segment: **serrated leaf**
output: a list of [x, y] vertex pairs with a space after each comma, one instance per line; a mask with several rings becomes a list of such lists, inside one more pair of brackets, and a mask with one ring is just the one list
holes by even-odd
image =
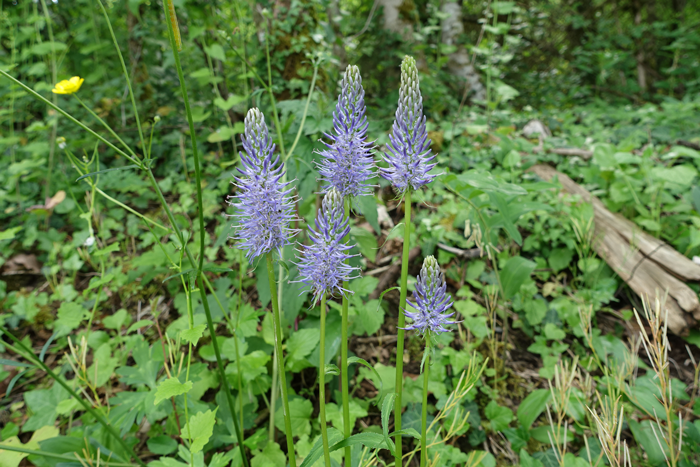
[[161, 401], [187, 393], [192, 387], [193, 383], [189, 381], [182, 383], [176, 378], [169, 378], [159, 383], [155, 396], [154, 405], [158, 405]]
[[209, 410], [198, 413], [190, 417], [189, 428], [185, 428], [182, 433], [190, 433], [194, 436], [189, 450], [193, 453], [201, 452], [204, 447], [211, 437], [213, 433], [213, 429], [216, 422], [216, 414], [218, 408], [213, 411]]
[[193, 328], [181, 331], [180, 334], [181, 339], [191, 344], [196, 345], [198, 341], [201, 337], [203, 333], [206, 328], [206, 324], [201, 324]]

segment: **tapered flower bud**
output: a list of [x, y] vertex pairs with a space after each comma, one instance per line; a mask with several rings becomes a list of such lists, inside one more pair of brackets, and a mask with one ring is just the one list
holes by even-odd
[[371, 186], [366, 182], [373, 177], [375, 164], [371, 152], [374, 142], [366, 142], [366, 136], [368, 124], [365, 114], [364, 91], [362, 84], [362, 80], [357, 66], [349, 65], [346, 70], [341, 85], [341, 90], [333, 116], [334, 129], [331, 134], [323, 134], [332, 141], [320, 153], [323, 157], [319, 164], [320, 179], [324, 182], [323, 192], [327, 192], [334, 187], [342, 196], [354, 196], [365, 195], [371, 193]]
[[427, 331], [436, 332], [448, 332], [444, 325], [456, 324], [456, 321], [449, 320], [455, 313], [446, 313], [453, 305], [451, 296], [446, 294], [446, 283], [442, 272], [436, 259], [432, 256], [428, 256], [424, 262], [415, 285], [415, 303], [409, 301], [410, 305], [418, 311], [412, 312], [404, 310], [405, 316], [413, 321], [405, 330], [417, 330], [424, 335]]
[[300, 245], [300, 260], [297, 264], [299, 271], [299, 282], [309, 286], [314, 296], [314, 303], [321, 299], [324, 294], [333, 295], [344, 295], [349, 292], [341, 286], [343, 282], [352, 279], [357, 269], [346, 264], [345, 260], [352, 256], [347, 253], [352, 247], [343, 240], [350, 230], [348, 221], [344, 215], [343, 196], [335, 188], [331, 188], [324, 198], [321, 208], [318, 212], [315, 222], [315, 228], [309, 228], [310, 245]]
[[241, 248], [248, 250], [246, 256], [250, 262], [257, 257], [275, 250], [279, 252], [281, 248], [288, 244], [297, 231], [289, 227], [293, 217], [294, 198], [291, 194], [293, 189], [289, 187], [290, 182], [282, 182], [284, 171], [284, 164], [274, 155], [275, 146], [272, 142], [262, 112], [255, 108], [249, 110], [245, 119], [245, 132], [241, 139], [244, 151], [240, 153], [241, 160], [240, 175], [234, 178], [233, 184], [239, 189], [239, 193], [229, 197], [229, 204], [237, 206], [237, 213], [233, 215], [239, 219], [236, 232], [233, 238], [241, 241]]
[[411, 189], [416, 190], [433, 180], [435, 176], [428, 173], [436, 164], [432, 162], [435, 158], [430, 149], [431, 140], [427, 137], [426, 119], [423, 114], [422, 97], [420, 92], [418, 75], [415, 60], [409, 56], [405, 56], [401, 66], [401, 81], [399, 95], [399, 100], [391, 135], [384, 158], [389, 167], [380, 169], [380, 174], [385, 178], [390, 181], [398, 193], [402, 194]]

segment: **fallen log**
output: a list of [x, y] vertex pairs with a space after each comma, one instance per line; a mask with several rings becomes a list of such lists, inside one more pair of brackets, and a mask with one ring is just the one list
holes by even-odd
[[668, 326], [675, 334], [685, 334], [700, 318], [700, 301], [697, 294], [683, 281], [700, 281], [700, 266], [678, 252], [669, 245], [643, 231], [634, 223], [618, 214], [610, 212], [601, 201], [566, 175], [547, 165], [535, 165], [530, 170], [544, 180], [548, 181], [556, 177], [565, 192], [578, 195], [593, 206], [595, 237], [593, 247], [597, 254], [641, 297], [654, 299], [657, 294], [662, 297], [666, 295], [666, 306], [668, 310]]

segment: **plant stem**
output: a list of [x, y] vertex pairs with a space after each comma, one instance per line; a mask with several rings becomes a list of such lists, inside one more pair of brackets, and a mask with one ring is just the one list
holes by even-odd
[[324, 293], [321, 300], [320, 335], [320, 347], [319, 370], [319, 394], [320, 418], [323, 447], [325, 463], [326, 467], [331, 467], [330, 455], [327, 428], [325, 404], [325, 394], [326, 390], [325, 381], [325, 335], [326, 313], [326, 294]]
[[[400, 298], [398, 314], [397, 335], [396, 372], [396, 381], [395, 386], [397, 395], [395, 401], [395, 431], [401, 431], [401, 419], [403, 380], [403, 365], [405, 317], [404, 312], [406, 306], [407, 292], [407, 283], [410, 243], [411, 201], [411, 189], [409, 188], [405, 194], [404, 206], [405, 210], [404, 225], [404, 237], [401, 272], [400, 287]], [[402, 459], [402, 435], [397, 435], [395, 439], [396, 446], [395, 457], [395, 466], [400, 467]]]
[[[352, 428], [350, 425], [349, 406], [348, 373], [348, 314], [349, 314], [347, 297], [344, 294], [342, 298], [341, 329], [341, 385], [344, 437], [349, 438], [352, 434]], [[344, 220], [349, 219], [350, 209], [350, 198], [346, 196], [344, 200]], [[345, 465], [352, 466], [352, 455], [350, 447], [346, 447], [344, 453]], [[343, 289], [348, 290], [348, 281], [343, 281]], [[342, 240], [346, 243], [349, 235]], [[345, 259], [346, 265], [349, 260]]]
[[425, 350], [423, 378], [422, 410], [421, 413], [421, 453], [420, 466], [425, 467], [427, 462], [427, 400], [430, 364], [430, 333], [428, 332], [425, 339], [426, 341]]
[[[82, 465], [84, 461], [86, 465], [94, 465], [97, 461], [96, 459], [84, 458], [77, 456], [72, 456], [68, 454], [62, 454], [50, 452], [27, 449], [21, 447], [3, 444], [2, 446], [2, 450], [21, 453], [38, 456], [69, 461], [69, 463], [74, 463], [77, 458]], [[135, 466], [134, 464], [126, 463], [114, 462], [107, 460], [101, 459], [98, 461], [102, 464], [114, 466], [125, 467]]]
[[[127, 69], [119, 46], [106, 10], [101, 0], [98, 0], [98, 4], [100, 5], [110, 32], [112, 39], [120, 61], [127, 85], [134, 114], [142, 147], [144, 154], [147, 149], [143, 132], [139, 117], [134, 95], [129, 74]], [[170, 26], [168, 30], [172, 33]], [[179, 58], [175, 60], [179, 63]], [[166, 19], [167, 17], [167, 10], [166, 12]]]
[[115, 429], [102, 414], [97, 411], [74, 391], [69, 384], [68, 384], [39, 359], [34, 355], [32, 351], [28, 348], [14, 335], [3, 329], [0, 332], [8, 336], [20, 349], [26, 353], [24, 357], [34, 361], [32, 362], [44, 371], [61, 386], [68, 391], [71, 396], [92, 416], [103, 426], [108, 433], [114, 437], [128, 455], [135, 459], [142, 467], [146, 467], [146, 464], [139, 458], [131, 447], [126, 443]]
[[[55, 119], [52, 126], [50, 141], [50, 149], [49, 154], [47, 179], [45, 187], [45, 198], [49, 198], [51, 195], [51, 185], [55, 151], [55, 144], [57, 133], [57, 119]], [[56, 53], [54, 49], [54, 36], [50, 17], [47, 5], [45, 0], [41, 0], [42, 8], [46, 22], [50, 41], [52, 46], [50, 55], [51, 59], [52, 73], [52, 79], [54, 84], [57, 83], [57, 74]], [[54, 104], [57, 104], [57, 95], [53, 93], [52, 98]]]
[[[283, 336], [282, 332], [280, 311], [273, 263], [272, 252], [266, 254], [266, 259], [271, 298], [271, 302], [273, 313], [275, 346], [279, 371], [279, 375], [282, 397], [285, 426], [289, 462], [291, 467], [296, 467], [296, 459], [293, 441], [293, 435], [288, 400], [286, 379], [283, 354], [282, 353], [282, 344]], [[270, 416], [274, 417], [275, 413]]]
[[[200, 244], [199, 259], [196, 265], [198, 283], [209, 330], [212, 338], [212, 344], [216, 355], [217, 367], [227, 400], [244, 466], [248, 466], [243, 440], [243, 436], [225, 372], [225, 367], [221, 358], [215, 329], [206, 295], [202, 271], [204, 255], [206, 234], [203, 216], [203, 208], [201, 178], [201, 171], [195, 131], [186, 85], [184, 78], [177, 45], [174, 36], [173, 25], [170, 21], [166, 21], [172, 51], [178, 75], [188, 121], [194, 161], [198, 210], [198, 216], [200, 235]], [[168, 18], [168, 8], [165, 1], [172, 2], [172, 0], [164, 0], [163, 5], [165, 17]], [[153, 177], [149, 167], [148, 173]], [[188, 257], [192, 260], [188, 250]]]

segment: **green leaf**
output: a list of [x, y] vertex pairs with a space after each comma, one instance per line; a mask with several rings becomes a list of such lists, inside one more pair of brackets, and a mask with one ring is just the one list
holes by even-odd
[[[309, 453], [299, 467], [309, 467], [314, 465], [320, 458], [323, 453], [323, 448], [322, 441], [321, 437], [319, 437]], [[334, 428], [329, 428], [327, 432], [328, 436], [328, 442], [330, 446], [332, 446], [343, 440], [344, 437], [340, 431]]]
[[[658, 444], [661, 437], [658, 432], [658, 428], [652, 427], [653, 420], [645, 420], [640, 423], [632, 419], [627, 419], [629, 426], [638, 445], [642, 446], [648, 457], [650, 465], [660, 465], [664, 463], [665, 457], [664, 451], [668, 454], [668, 447], [664, 441], [661, 440], [663, 448]], [[656, 435], [654, 432], [655, 428], [657, 430]]]
[[384, 441], [383, 435], [368, 432], [366, 433], [360, 433], [352, 436], [330, 447], [331, 452], [342, 448], [357, 445], [364, 445], [371, 449], [388, 449]]
[[204, 47], [204, 51], [212, 58], [217, 60], [224, 61], [226, 59], [224, 50], [222, 46], [216, 43], [212, 43], [210, 46]]
[[548, 340], [557, 340], [555, 341], [563, 340], [566, 336], [566, 332], [558, 327], [552, 323], [547, 323], [544, 328], [544, 332], [545, 336]]
[[54, 383], [51, 389], [42, 389], [30, 391], [24, 393], [24, 399], [32, 415], [25, 423], [22, 428], [22, 432], [29, 432], [37, 430], [42, 427], [49, 425], [53, 426], [56, 419], [56, 408], [60, 402], [69, 398], [69, 393], [62, 387], [58, 383]]
[[182, 383], [176, 378], [171, 377], [161, 382], [158, 386], [155, 396], [154, 405], [157, 405], [164, 400], [187, 393], [192, 387], [193, 383], [189, 381]]
[[371, 300], [365, 303], [364, 303], [357, 298], [353, 296], [353, 304], [360, 321], [358, 324], [361, 324], [367, 334], [370, 335], [376, 333], [384, 322], [384, 318], [385, 314], [384, 309], [379, 306], [380, 304], [379, 300]]
[[23, 226], [18, 226], [0, 232], [0, 241], [6, 240], [10, 240], [14, 238], [18, 232], [22, 230]]
[[213, 411], [209, 410], [192, 415], [189, 422], [189, 429], [185, 428], [182, 433], [190, 433], [194, 435], [190, 449], [191, 453], [196, 453], [202, 451], [202, 450], [213, 434], [213, 429], [216, 422], [216, 415], [218, 408]]
[[362, 255], [366, 257], [370, 261], [375, 261], [378, 247], [376, 236], [370, 232], [360, 227], [352, 226], [350, 232], [352, 239], [356, 244]]
[[544, 467], [541, 461], [530, 456], [524, 449], [520, 449], [520, 463], [521, 467]]
[[534, 422], [545, 409], [551, 397], [551, 391], [547, 389], [536, 389], [527, 396], [519, 405], [517, 411], [517, 418], [522, 426], [529, 430]]
[[160, 435], [147, 440], [148, 449], [152, 452], [156, 454], [162, 455], [166, 455], [174, 452], [177, 448], [177, 443], [174, 439], [169, 436], [164, 435]]
[[[359, 357], [354, 356], [348, 358], [347, 361], [348, 366], [354, 363], [358, 363], [363, 365], [371, 371], [376, 379], [375, 381], [375, 388], [378, 382], [378, 402], [382, 400], [383, 382], [382, 378], [377, 370], [369, 363], [365, 360]], [[388, 368], [387, 366], [383, 368]]]
[[375, 290], [380, 280], [371, 276], [363, 276], [360, 278], [352, 280], [349, 284], [349, 288], [356, 296], [361, 297], [368, 295]]
[[222, 110], [227, 111], [236, 105], [246, 100], [246, 96], [238, 96], [231, 93], [226, 100], [225, 100], [220, 97], [216, 97], [214, 100], [214, 104]]
[[354, 208], [361, 214], [374, 229], [377, 235], [381, 235], [381, 229], [378, 220], [378, 215], [377, 202], [375, 196], [361, 196], [353, 198], [353, 202]]
[[114, 314], [103, 319], [102, 323], [106, 329], [119, 330], [126, 324], [130, 322], [130, 317], [125, 309], [121, 308]]
[[[307, 435], [311, 435], [311, 416], [313, 411], [313, 407], [311, 401], [299, 397], [289, 400], [289, 406], [292, 431], [296, 436]], [[285, 432], [285, 424], [283, 410], [280, 403], [279, 409], [275, 412], [275, 425], [280, 431]]]
[[519, 291], [520, 287], [530, 276], [536, 267], [536, 263], [520, 256], [516, 256], [509, 259], [506, 263], [501, 274], [501, 279], [506, 299], [510, 299]]
[[513, 413], [509, 408], [501, 406], [495, 401], [491, 399], [485, 410], [485, 414], [491, 423], [491, 427], [494, 432], [499, 432], [508, 427], [513, 418]]
[[65, 50], [67, 47], [65, 43], [59, 42], [55, 42], [46, 41], [34, 45], [31, 49], [31, 52], [36, 55], [46, 55], [52, 52], [59, 52]]
[[395, 445], [389, 437], [389, 433], [388, 429], [389, 423], [389, 418], [394, 407], [394, 402], [396, 397], [396, 393], [391, 393], [385, 397], [382, 406], [381, 415], [382, 429], [385, 442], [393, 456], [395, 449]]
[[65, 336], [78, 327], [86, 315], [87, 311], [80, 305], [74, 302], [63, 302], [59, 308], [57, 314], [58, 318], [55, 323], [55, 331], [58, 336]]
[[486, 172], [483, 173], [476, 170], [470, 170], [457, 176], [457, 180], [463, 184], [458, 190], [462, 190], [465, 184], [483, 191], [487, 193], [494, 192], [498, 192], [507, 195], [524, 195], [528, 192], [523, 188], [517, 185], [499, 181], [494, 178], [490, 173]]
[[203, 333], [206, 328], [206, 324], [201, 324], [193, 328], [181, 331], [180, 334], [181, 339], [191, 344], [196, 345], [198, 341], [201, 337]]
[[254, 456], [251, 462], [251, 467], [278, 467], [287, 465], [286, 457], [284, 453], [281, 449], [278, 443], [272, 442], [268, 442], [260, 453]]
[[552, 250], [548, 258], [548, 262], [550, 266], [555, 272], [559, 272], [569, 266], [572, 260], [573, 256], [573, 251], [567, 248], [559, 248]]
[[287, 342], [287, 369], [291, 366], [294, 361], [301, 360], [312, 352], [320, 342], [320, 333], [318, 329], [300, 329], [292, 334], [292, 335]]

